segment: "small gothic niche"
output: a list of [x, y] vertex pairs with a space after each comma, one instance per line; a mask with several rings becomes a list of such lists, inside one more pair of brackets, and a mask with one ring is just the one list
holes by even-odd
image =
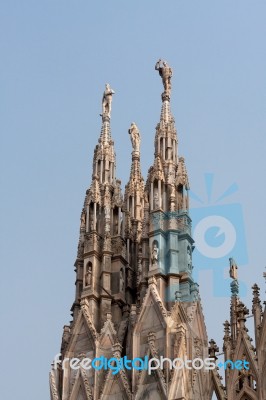
[[153, 185], [153, 193], [154, 197], [153, 200], [154, 204], [153, 205], [153, 209], [156, 210], [160, 208], [160, 202], [158, 186], [158, 180], [154, 180]]
[[158, 241], [156, 240], [154, 240], [152, 244], [151, 255], [151, 261], [152, 265], [156, 265], [158, 264], [159, 256], [159, 248]]
[[124, 291], [125, 286], [124, 273], [123, 268], [121, 268], [119, 274], [119, 291], [123, 293]]
[[192, 269], [192, 250], [190, 246], [187, 246], [187, 258], [188, 268], [190, 272]]
[[87, 287], [91, 286], [92, 282], [92, 275], [93, 267], [91, 262], [90, 261], [86, 264], [85, 277], [85, 286]]
[[113, 230], [113, 236], [115, 236], [119, 234], [119, 211], [117, 206], [115, 206], [113, 210], [113, 222], [112, 226]]
[[179, 184], [177, 188], [177, 207], [178, 211], [182, 211], [183, 209], [183, 195], [184, 197], [183, 188], [184, 190], [183, 185]]
[[88, 227], [90, 232], [94, 230], [94, 220], [93, 216], [94, 210], [94, 203], [90, 202], [89, 207], [89, 218]]

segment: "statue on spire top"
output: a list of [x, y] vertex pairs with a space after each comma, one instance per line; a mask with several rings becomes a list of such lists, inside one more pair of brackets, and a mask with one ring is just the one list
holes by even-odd
[[130, 127], [128, 131], [129, 135], [130, 134], [132, 146], [134, 151], [140, 152], [140, 134], [137, 125], [133, 122], [132, 122]]
[[237, 269], [238, 271], [238, 267], [234, 259], [233, 258], [229, 258], [230, 267], [229, 274], [232, 279], [237, 280], [238, 276]]
[[170, 99], [171, 91], [171, 78], [173, 74], [172, 71], [171, 67], [168, 65], [166, 61], [162, 61], [160, 58], [155, 65], [155, 70], [158, 70], [160, 75], [161, 76], [164, 87], [164, 92], [162, 95], [163, 97], [166, 96]]
[[115, 92], [111, 89], [110, 84], [107, 83], [105, 86], [105, 90], [103, 94], [102, 103], [102, 114], [100, 114], [102, 117], [107, 116], [110, 118], [111, 116], [111, 110], [112, 96]]

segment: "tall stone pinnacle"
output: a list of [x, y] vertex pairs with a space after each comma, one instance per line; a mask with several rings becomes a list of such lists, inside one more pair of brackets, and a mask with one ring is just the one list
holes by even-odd
[[101, 142], [106, 145], [110, 142], [111, 138], [110, 125], [111, 113], [112, 97], [115, 92], [112, 90], [109, 84], [105, 84], [105, 90], [103, 94], [102, 101], [102, 114], [100, 114], [102, 118], [102, 125], [101, 134], [99, 142]]
[[[144, 210], [144, 180], [141, 173], [140, 156], [140, 134], [137, 125], [133, 122], [128, 130], [131, 140], [133, 150], [132, 153], [132, 161], [131, 166], [130, 177], [128, 182], [125, 188], [125, 208], [127, 216], [126, 223], [126, 236], [134, 240], [140, 242], [141, 238], [142, 230], [142, 221]], [[131, 229], [133, 225], [135, 229]]]
[[100, 114], [102, 118], [102, 124], [100, 136], [98, 142], [99, 144], [95, 147], [94, 154], [93, 167], [93, 171], [92, 178], [98, 180], [100, 184], [112, 184], [115, 180], [115, 158], [114, 143], [111, 136], [111, 129], [110, 125], [111, 115], [111, 110], [112, 96], [114, 92], [107, 83], [102, 99], [102, 114]]

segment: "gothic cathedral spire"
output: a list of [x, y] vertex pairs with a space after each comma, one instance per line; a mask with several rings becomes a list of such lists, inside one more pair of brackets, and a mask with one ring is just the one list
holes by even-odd
[[[110, 121], [113, 91], [107, 83], [102, 100], [102, 125], [100, 137], [94, 152], [92, 182], [86, 194], [81, 216], [80, 233], [77, 258], [75, 263], [76, 279], [76, 295], [72, 308], [73, 320], [64, 327], [61, 350], [61, 362], [56, 359], [50, 375], [51, 400], [134, 400], [151, 398], [155, 400], [209, 400], [215, 388], [219, 400], [226, 399], [217, 371], [212, 372], [198, 369], [170, 369], [168, 363], [161, 369], [154, 370], [150, 375], [146, 369], [120, 369], [116, 375], [110, 370], [95, 368], [72, 368], [69, 361], [75, 358], [79, 360], [102, 358], [119, 360], [126, 355], [128, 359], [166, 357], [172, 360], [176, 358], [183, 359], [206, 358], [208, 354], [208, 341], [198, 287], [192, 276], [193, 265], [192, 260], [193, 244], [188, 196], [189, 186], [184, 159], [178, 156], [177, 135], [170, 107], [172, 68], [159, 59], [155, 67], [162, 78], [164, 89], [162, 96], [162, 109], [155, 135], [155, 156], [153, 166], [149, 169], [148, 178], [145, 185], [141, 172], [140, 159], [140, 131], [134, 122], [128, 130], [132, 145], [132, 161], [129, 179], [123, 196], [121, 190], [121, 181], [116, 178], [114, 144], [111, 137]], [[212, 340], [210, 352], [215, 355], [216, 347]]]

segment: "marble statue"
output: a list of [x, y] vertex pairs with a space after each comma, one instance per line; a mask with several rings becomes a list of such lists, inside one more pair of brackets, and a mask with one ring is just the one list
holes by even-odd
[[155, 70], [158, 70], [160, 75], [161, 76], [164, 88], [164, 94], [169, 96], [170, 98], [171, 90], [171, 84], [172, 70], [166, 61], [162, 61], [160, 58], [155, 65]]
[[109, 84], [106, 84], [105, 86], [105, 90], [103, 94], [102, 103], [102, 116], [108, 116], [110, 119], [111, 115], [111, 111], [112, 95], [115, 93], [111, 88]]
[[132, 122], [130, 127], [128, 131], [131, 137], [131, 141], [132, 145], [134, 151], [140, 151], [140, 134], [137, 125], [133, 122]]
[[81, 215], [80, 222], [80, 228], [85, 228], [86, 218], [86, 217], [84, 210]]
[[107, 206], [105, 208], [105, 217], [106, 219], [110, 219], [110, 208], [111, 207]]
[[152, 265], [156, 264], [158, 260], [159, 254], [159, 248], [158, 248], [156, 243], [154, 243], [152, 253], [151, 262], [152, 260]]
[[160, 206], [160, 204], [158, 192], [155, 192], [154, 197], [154, 203], [155, 209], [159, 208]]
[[88, 266], [88, 268], [86, 273], [85, 282], [86, 286], [90, 286], [91, 285], [92, 277], [92, 267], [90, 263]]

